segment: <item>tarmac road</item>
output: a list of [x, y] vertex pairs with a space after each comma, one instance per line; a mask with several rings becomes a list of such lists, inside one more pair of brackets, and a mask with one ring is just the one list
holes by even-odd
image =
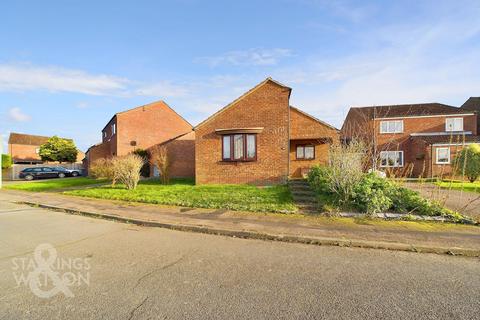
[[[415, 253], [317, 246], [249, 240], [134, 226], [120, 223], [71, 215], [13, 204], [3, 201], [0, 205], [0, 319], [275, 319], [478, 319], [480, 312], [480, 259]], [[38, 298], [29, 286], [24, 284], [17, 285], [17, 278], [37, 269], [38, 265], [29, 265], [36, 247], [43, 242], [52, 245], [63, 265], [55, 270], [60, 275], [73, 270], [79, 282], [66, 287], [74, 297], [66, 297], [62, 290], [51, 298]], [[41, 260], [48, 263], [48, 253], [43, 250]], [[48, 286], [41, 289], [54, 288], [48, 275]]]

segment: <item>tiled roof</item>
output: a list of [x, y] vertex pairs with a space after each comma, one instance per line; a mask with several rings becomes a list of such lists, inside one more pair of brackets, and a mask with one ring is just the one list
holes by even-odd
[[480, 111], [480, 97], [471, 97], [460, 107], [465, 110], [476, 111]]
[[480, 136], [468, 135], [440, 135], [436, 136], [415, 136], [410, 138], [424, 141], [425, 142], [430, 145], [431, 144], [445, 143], [446, 144], [460, 144], [460, 145], [464, 143], [480, 143]]
[[448, 105], [437, 103], [424, 103], [420, 104], [389, 105], [381, 106], [352, 107], [351, 110], [364, 117], [371, 118], [369, 119], [378, 118], [408, 117], [418, 116], [437, 115], [452, 115], [465, 113], [465, 110], [463, 109]]
[[[8, 142], [10, 144], [31, 145], [39, 146], [45, 143], [51, 137], [43, 136], [33, 135], [17, 133], [10, 133], [9, 139]], [[68, 139], [66, 140], [70, 140], [72, 139]]]

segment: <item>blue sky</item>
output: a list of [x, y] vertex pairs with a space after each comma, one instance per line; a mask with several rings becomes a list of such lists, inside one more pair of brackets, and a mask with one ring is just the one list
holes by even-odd
[[334, 1], [312, 0], [242, 1], [82, 1], [20, 1], [0, 3], [0, 133], [19, 132], [44, 135], [56, 135], [73, 138], [81, 150], [101, 140], [100, 131], [114, 113], [161, 99], [165, 101], [192, 123], [196, 124], [268, 76], [294, 88], [290, 103], [340, 128], [349, 106], [431, 102], [460, 105], [470, 96], [480, 96], [480, 1]]

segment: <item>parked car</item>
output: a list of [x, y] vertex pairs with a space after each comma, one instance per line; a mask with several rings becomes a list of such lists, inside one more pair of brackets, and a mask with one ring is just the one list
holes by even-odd
[[18, 174], [21, 179], [29, 180], [47, 178], [63, 178], [68, 176], [75, 177], [81, 175], [80, 170], [71, 170], [61, 167], [36, 167], [32, 168], [27, 168], [23, 170]]

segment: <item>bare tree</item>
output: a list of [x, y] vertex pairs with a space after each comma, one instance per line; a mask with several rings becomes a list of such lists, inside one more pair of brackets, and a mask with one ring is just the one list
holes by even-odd
[[160, 175], [160, 179], [163, 184], [168, 184], [170, 180], [170, 170], [172, 162], [172, 157], [171, 153], [169, 153], [167, 145], [156, 145], [151, 149], [150, 154], [150, 163], [158, 169]]
[[128, 190], [134, 190], [137, 186], [141, 176], [140, 172], [144, 163], [144, 159], [136, 154], [129, 154], [129, 155], [113, 158], [112, 162], [114, 174], [114, 179], [124, 184]]

